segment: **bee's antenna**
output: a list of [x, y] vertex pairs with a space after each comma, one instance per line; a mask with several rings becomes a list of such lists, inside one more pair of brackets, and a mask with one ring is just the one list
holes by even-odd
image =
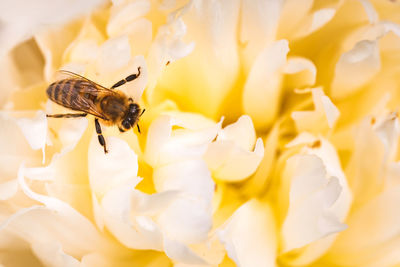
[[141, 117], [145, 111], [147, 109], [143, 109], [139, 117]]
[[135, 124], [137, 125], [137, 127], [139, 134], [141, 133], [140, 129], [139, 124]]

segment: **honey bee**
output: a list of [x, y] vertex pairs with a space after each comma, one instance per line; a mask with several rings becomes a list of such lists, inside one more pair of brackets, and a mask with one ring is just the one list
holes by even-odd
[[138, 104], [134, 102], [132, 98], [128, 97], [122, 92], [114, 89], [126, 83], [134, 80], [140, 76], [140, 66], [137, 74], [130, 75], [114, 84], [111, 88], [104, 87], [82, 76], [75, 73], [63, 70], [59, 72], [66, 74], [68, 78], [57, 81], [49, 85], [46, 91], [49, 98], [54, 102], [69, 109], [84, 112], [82, 113], [53, 114], [45, 116], [55, 118], [69, 118], [84, 117], [88, 114], [95, 116], [95, 127], [100, 145], [104, 147], [104, 153], [108, 152], [99, 121], [108, 126], [117, 125], [121, 133], [130, 129], [136, 125], [139, 133], [141, 132], [138, 123], [140, 116], [144, 113], [145, 109], [141, 110]]

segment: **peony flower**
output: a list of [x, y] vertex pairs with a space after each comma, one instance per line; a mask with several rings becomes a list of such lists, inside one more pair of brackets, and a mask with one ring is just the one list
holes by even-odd
[[[159, 1], [137, 0], [89, 1], [80, 3], [43, 1], [38, 2], [4, 1], [0, 4], [0, 87], [0, 266], [171, 266], [180, 267], [211, 266], [396, 266], [400, 264], [399, 222], [397, 203], [400, 197], [399, 108], [398, 57], [400, 50], [399, 2], [394, 1], [357, 0], [345, 1], [267, 1], [263, 0], [203, 1]], [[138, 78], [117, 88], [147, 110], [139, 119], [140, 131], [119, 132], [116, 127], [102, 127], [108, 150], [107, 155], [98, 142], [92, 115], [82, 118], [47, 118], [46, 114], [70, 113], [69, 109], [51, 102], [45, 94], [47, 86], [55, 80], [67, 77], [57, 71], [61, 69], [74, 72], [109, 88], [129, 74], [137, 74]]]

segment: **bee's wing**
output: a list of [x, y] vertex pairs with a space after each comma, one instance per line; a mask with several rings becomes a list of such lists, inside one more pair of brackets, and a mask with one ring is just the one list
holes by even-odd
[[93, 85], [93, 87], [101, 88], [101, 89], [109, 91], [113, 91], [112, 90], [101, 85], [83, 76], [73, 72], [66, 70], [58, 70], [56, 73], [56, 78], [57, 80], [66, 79], [79, 79], [84, 80]]
[[[97, 107], [90, 98], [91, 97], [84, 97], [80, 94], [78, 94], [72, 99], [71, 100], [71, 105], [77, 107], [83, 111], [102, 119], [107, 120], [108, 120], [104, 115], [101, 110]], [[77, 90], [84, 95], [87, 94], [92, 95], [97, 97], [103, 90], [96, 87], [88, 86], [83, 86], [77, 89]]]

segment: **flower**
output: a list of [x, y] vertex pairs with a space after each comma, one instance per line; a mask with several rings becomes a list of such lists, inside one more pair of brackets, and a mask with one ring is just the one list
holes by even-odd
[[[242, 266], [395, 266], [400, 264], [398, 203], [400, 198], [399, 105], [398, 63], [400, 28], [398, 14], [400, 6], [396, 1], [267, 1], [263, 0], [203, 1], [159, 1], [137, 0], [87, 1], [79, 5], [65, 1], [54, 3], [45, 0], [34, 4], [3, 1], [0, 7], [1, 60], [0, 167], [0, 266]], [[47, 99], [45, 91], [50, 82], [64, 77], [56, 72], [60, 69], [72, 71], [107, 87], [133, 73], [137, 73], [140, 66], [140, 76], [118, 88], [146, 110], [139, 122], [141, 132], [120, 133], [116, 127], [102, 127], [109, 152], [105, 154], [97, 138], [92, 116], [70, 119], [47, 118], [46, 114], [71, 112]]]

